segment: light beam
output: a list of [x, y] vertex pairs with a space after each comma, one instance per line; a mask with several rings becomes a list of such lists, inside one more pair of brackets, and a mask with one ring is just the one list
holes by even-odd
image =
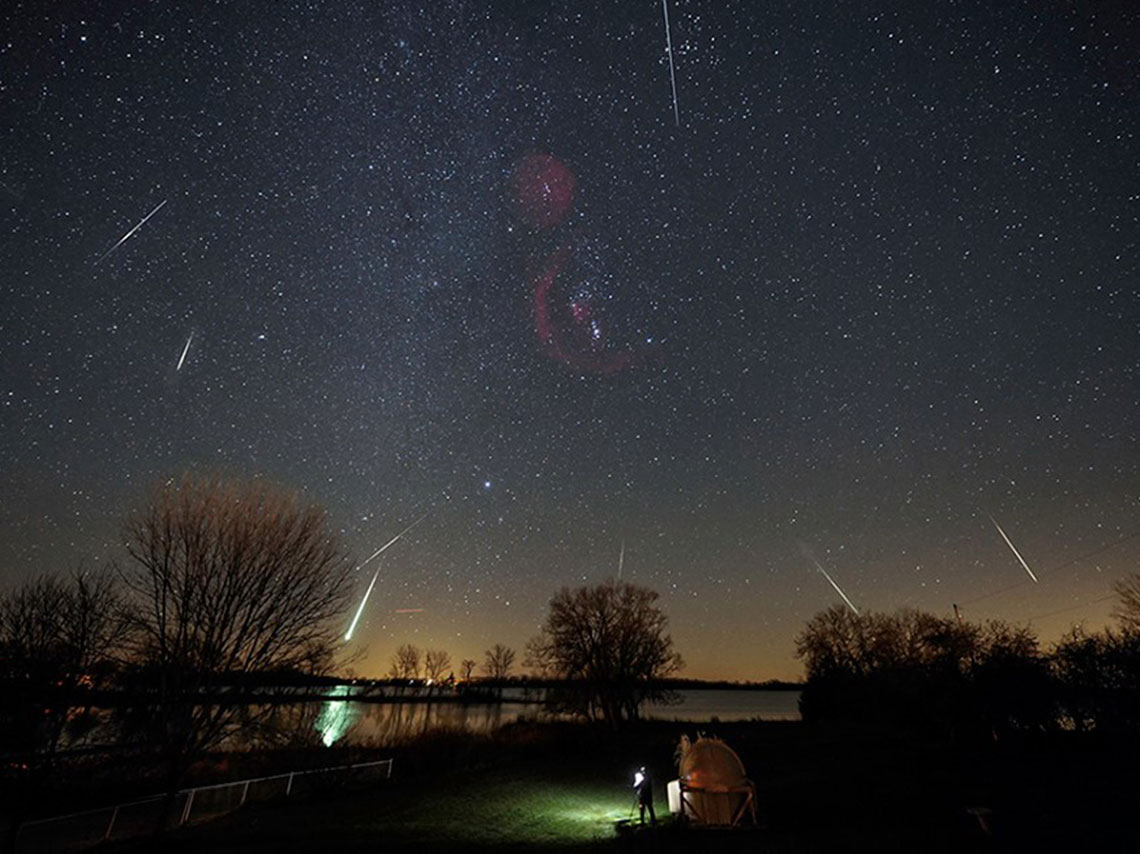
[[191, 332], [186, 343], [176, 368], [176, 372], [181, 370], [187, 355], [194, 333]]
[[378, 566], [351, 623], [345, 636], [345, 642], [350, 641], [363, 610], [377, 580], [381, 567]]
[[817, 559], [814, 562], [817, 568], [824, 576], [857, 617], [860, 613], [840, 587], [821, 565]]
[[662, 5], [665, 29], [667, 41], [667, 53], [669, 62], [672, 98], [673, 109], [675, 117], [675, 123], [678, 128], [680, 127], [674, 64], [672, 44], [671, 43], [671, 33], [669, 21], [667, 0], [662, 0]]
[[368, 563], [380, 555], [420, 523], [432, 512], [429, 510], [382, 546], [360, 564], [357, 569], [361, 568]]
[[1038, 579], [999, 524], [996, 521], [992, 515], [987, 514], [996, 529], [1034, 583], [1039, 583]]
[[[357, 571], [379, 556], [421, 522], [430, 514], [430, 510], [409, 525], [357, 566]], [[345, 640], [349, 641], [375, 584], [380, 570], [378, 567], [345, 636]]]
[[95, 263], [99, 264], [116, 249], [128, 240], [132, 236], [160, 209], [167, 203], [167, 200], [163, 200], [148, 214], [137, 224], [131, 229], [116, 243], [101, 256]]

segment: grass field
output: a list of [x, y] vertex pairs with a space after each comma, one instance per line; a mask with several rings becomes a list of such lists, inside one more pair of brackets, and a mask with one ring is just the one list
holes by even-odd
[[393, 851], [458, 850], [555, 850], [590, 849], [615, 842], [615, 822], [629, 817], [633, 793], [614, 779], [600, 779], [579, 773], [549, 775], [544, 768], [515, 763], [508, 766], [468, 772], [441, 772], [436, 779], [394, 780], [384, 784], [317, 795], [295, 801], [253, 805], [216, 821], [174, 832], [157, 843], [147, 842], [124, 845], [124, 850], [289, 852], [378, 850]]
[[[163, 839], [113, 847], [124, 851], [221, 852], [398, 852], [451, 851], [517, 852], [640, 851], [710, 854], [714, 852], [961, 851], [1055, 851], [1092, 839], [1112, 842], [1114, 850], [1135, 850], [1138, 836], [1131, 826], [1136, 787], [1122, 786], [1109, 769], [1135, 755], [1135, 747], [1020, 744], [969, 752], [945, 743], [931, 743], [885, 734], [855, 736], [843, 730], [818, 730], [797, 723], [718, 726], [719, 732], [740, 754], [757, 787], [762, 826], [750, 831], [711, 831], [685, 828], [668, 817], [664, 789], [673, 772], [672, 750], [681, 731], [697, 734], [691, 725], [649, 724], [619, 737], [583, 728], [523, 727], [489, 740], [454, 737], [407, 746], [397, 757], [394, 779], [383, 784], [249, 806], [216, 821], [180, 830]], [[619, 821], [629, 818], [633, 799], [628, 773], [643, 761], [654, 771], [659, 827], [619, 832]], [[988, 834], [970, 809], [988, 809]]]

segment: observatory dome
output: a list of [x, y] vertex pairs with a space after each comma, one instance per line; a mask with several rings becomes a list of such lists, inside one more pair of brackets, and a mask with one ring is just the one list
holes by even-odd
[[687, 749], [681, 759], [679, 768], [680, 778], [687, 787], [711, 791], [732, 789], [748, 785], [744, 767], [737, 754], [720, 739], [701, 737]]

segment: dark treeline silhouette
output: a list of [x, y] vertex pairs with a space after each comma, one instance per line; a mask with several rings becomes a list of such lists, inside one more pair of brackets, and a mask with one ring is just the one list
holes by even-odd
[[552, 711], [571, 713], [593, 721], [604, 721], [616, 727], [639, 718], [641, 705], [647, 701], [668, 702], [677, 698], [662, 681], [682, 668], [683, 662], [666, 631], [667, 618], [655, 604], [659, 594], [648, 588], [619, 581], [611, 581], [590, 587], [564, 588], [551, 600], [549, 613], [540, 633], [529, 642], [527, 662], [542, 676], [560, 682], [547, 693]]
[[1140, 633], [1135, 626], [1110, 628], [1098, 633], [1088, 633], [1078, 627], [1073, 628], [1059, 643], [1052, 657], [1052, 666], [1057, 679], [1058, 703], [1063, 712], [1065, 724], [1079, 731], [1140, 734]]
[[[486, 697], [489, 690], [496, 689], [500, 697], [503, 685], [510, 680], [516, 654], [513, 649], [502, 644], [495, 644], [491, 650], [486, 651], [481, 675], [476, 677], [477, 662], [469, 659], [460, 661], [458, 678], [450, 654], [442, 649], [429, 649], [422, 651], [415, 644], [404, 643], [397, 648], [391, 657], [387, 677], [387, 684], [399, 691], [410, 689], [415, 693], [428, 696], [448, 693], [475, 698]], [[477, 680], [480, 687], [474, 688], [473, 683]]]
[[[249, 680], [264, 679], [267, 674], [330, 675], [338, 664], [340, 621], [346, 607], [350, 564], [320, 509], [303, 503], [297, 495], [260, 483], [187, 476], [161, 484], [125, 524], [122, 539], [128, 559], [100, 574], [78, 571], [66, 580], [37, 579], [0, 597], [0, 742], [6, 757], [2, 780], [9, 795], [55, 787], [61, 762], [51, 756], [62, 745], [74, 750], [95, 743], [152, 757], [166, 792], [176, 792], [196, 758], [240, 735], [272, 736], [278, 711], [272, 704], [249, 703]], [[16, 797], [4, 802], [15, 824], [23, 808]], [[92, 714], [97, 699], [104, 709]]]
[[973, 623], [906, 608], [890, 614], [866, 612], [858, 615], [839, 605], [815, 615], [797, 638], [797, 655], [805, 661], [806, 680], [801, 697], [801, 712], [805, 722], [843, 721], [922, 729], [954, 739], [997, 738], [1014, 731], [1080, 730], [1105, 733], [1140, 732], [1140, 576], [1130, 576], [1113, 586], [1118, 596], [1117, 625], [1094, 633], [1076, 627], [1046, 651], [1030, 628], [999, 621]]
[[[318, 721], [321, 689], [336, 686], [338, 697], [380, 701], [499, 702], [505, 686], [520, 686], [520, 702], [534, 702], [554, 693], [559, 710], [613, 723], [635, 719], [642, 701], [667, 696], [659, 681], [680, 667], [653, 591], [622, 583], [559, 593], [551, 603], [551, 615], [529, 651], [554, 684], [541, 686], [514, 675], [516, 650], [499, 643], [486, 650], [481, 663], [469, 658], [455, 665], [446, 650], [403, 644], [393, 654], [388, 681], [347, 679], [343, 627], [351, 586], [351, 562], [323, 511], [290, 492], [259, 482], [189, 476], [160, 484], [125, 522], [122, 532], [123, 560], [101, 571], [35, 580], [0, 594], [0, 813], [7, 821], [9, 842], [30, 817], [89, 807], [96, 772], [122, 792], [167, 792], [156, 828], [169, 826], [178, 790], [228, 751], [324, 749]], [[585, 645], [574, 641], [580, 631], [595, 633]]]
[[63, 743], [81, 740], [94, 726], [93, 703], [112, 683], [120, 665], [119, 652], [127, 632], [126, 612], [112, 576], [105, 572], [89, 572], [79, 568], [65, 578], [38, 578], [0, 598], [0, 753], [55, 752]]
[[690, 689], [695, 690], [754, 691], [760, 690], [767, 691], [801, 691], [804, 686], [802, 682], [792, 682], [784, 680], [774, 679], [760, 681], [716, 680], [705, 680], [693, 678], [673, 677], [661, 680], [662, 686], [674, 690]]
[[[175, 791], [195, 761], [211, 751], [252, 746], [320, 746], [320, 733], [282, 708], [322, 697], [331, 686], [350, 686], [359, 699], [414, 699], [441, 694], [456, 685], [453, 662], [447, 651], [404, 644], [394, 652], [389, 682], [348, 679], [341, 632], [349, 603], [351, 563], [323, 512], [294, 493], [259, 482], [190, 476], [161, 482], [122, 526], [123, 561], [96, 571], [79, 569], [63, 577], [42, 576], [0, 594], [0, 780], [9, 794], [57, 784], [67, 757], [109, 752], [145, 757], [162, 773], [151, 783]], [[487, 654], [478, 686], [464, 685], [462, 699], [473, 702], [493, 699], [510, 678], [516, 652], [498, 643]], [[470, 681], [478, 665], [469, 659], [460, 665], [460, 673]], [[17, 812], [10, 797], [0, 811]]]
[[120, 571], [130, 616], [127, 652], [131, 666], [122, 684], [128, 689], [127, 701], [119, 707], [122, 732], [158, 752], [164, 767], [166, 790], [172, 793], [180, 786], [196, 757], [254, 732], [262, 740], [274, 737], [276, 708], [229, 697], [221, 676], [287, 670], [316, 674], [331, 672], [337, 664], [341, 618], [348, 604], [350, 562], [321, 509], [301, 502], [299, 496], [256, 481], [246, 482], [187, 477], [156, 489], [147, 503], [128, 518], [123, 534], [129, 558]]

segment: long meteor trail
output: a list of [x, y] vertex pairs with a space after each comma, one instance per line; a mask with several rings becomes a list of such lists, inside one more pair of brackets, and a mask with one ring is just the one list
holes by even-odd
[[194, 333], [191, 332], [186, 343], [176, 368], [176, 372], [181, 370], [187, 355]]
[[427, 517], [431, 512], [430, 510], [424, 514], [409, 525], [403, 530], [382, 546], [360, 564], [357, 568], [359, 569], [380, 555], [409, 532]]
[[1008, 546], [1034, 583], [1038, 583], [1038, 579], [999, 524], [997, 522], [992, 515], [987, 514], [1000, 535]]
[[[357, 566], [358, 570], [379, 556], [421, 522], [430, 514], [430, 510], [409, 525]], [[345, 636], [345, 642], [350, 640], [360, 617], [377, 580], [380, 570], [378, 566]]]
[[816, 567], [824, 576], [856, 616], [859, 616], [859, 611], [839, 586], [823, 567], [818, 560], [814, 561]]
[[667, 42], [667, 52], [669, 63], [672, 98], [672, 102], [676, 127], [680, 127], [674, 64], [673, 51], [671, 40], [671, 33], [669, 21], [667, 0], [662, 0], [662, 6], [665, 30]]
[[148, 214], [137, 224], [131, 229], [116, 243], [101, 256], [95, 263], [99, 264], [108, 256], [131, 237], [152, 217], [167, 203], [167, 200], [163, 200]]
[[368, 599], [375, 585], [381, 568], [378, 566], [362, 600], [348, 629], [345, 636], [345, 642], [350, 641], [356, 626]]

